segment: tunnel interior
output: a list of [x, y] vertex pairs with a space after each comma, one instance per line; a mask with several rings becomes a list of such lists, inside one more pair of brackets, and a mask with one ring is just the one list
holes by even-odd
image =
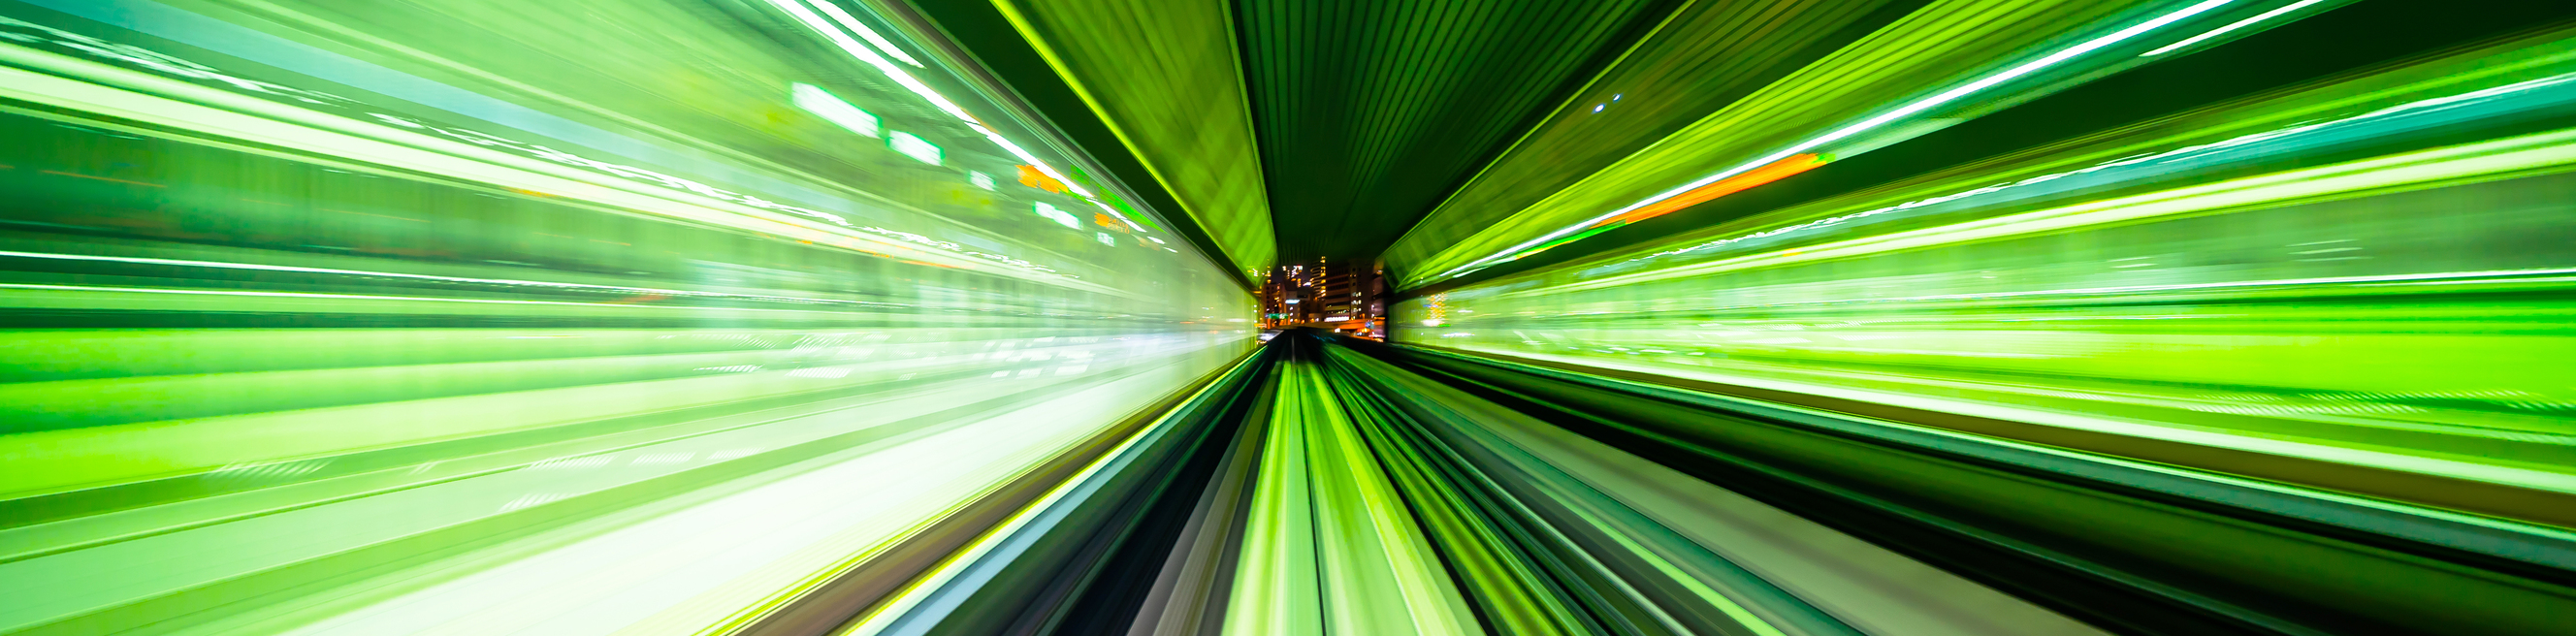
[[2576, 634], [2576, 3], [2501, 0], [0, 0], [0, 634], [1083, 635], [1087, 636]]

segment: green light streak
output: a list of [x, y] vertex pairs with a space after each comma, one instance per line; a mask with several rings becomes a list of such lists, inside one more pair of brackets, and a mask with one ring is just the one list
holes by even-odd
[[1578, 223], [1570, 225], [1411, 284], [1416, 286], [1453, 277], [1486, 266], [1500, 258], [1584, 229], [1601, 222], [1723, 179], [1806, 152], [1914, 115], [2064, 62], [2101, 48], [2113, 45], [2229, 3], [2234, 0], [2204, 0], [2144, 22], [2081, 43], [1913, 102], [1721, 171], [1664, 191]]
[[2143, 53], [2139, 57], [2151, 57], [2183, 48], [2273, 18], [2281, 16], [2318, 3], [2325, 0], [2301, 0], [2296, 2], [2238, 21], [2181, 41]]

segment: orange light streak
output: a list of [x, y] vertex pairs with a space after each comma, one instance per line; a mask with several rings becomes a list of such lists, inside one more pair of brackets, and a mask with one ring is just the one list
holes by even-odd
[[70, 177], [158, 188], [165, 188], [167, 185], [82, 174], [50, 170], [42, 170], [41, 173]]
[[1633, 222], [1655, 217], [1801, 173], [1825, 164], [1829, 160], [1817, 154], [1798, 154], [1674, 196], [1597, 223], [1593, 227], [1616, 223]]

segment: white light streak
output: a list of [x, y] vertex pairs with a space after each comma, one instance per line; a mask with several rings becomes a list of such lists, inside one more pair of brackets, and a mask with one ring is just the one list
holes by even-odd
[[893, 43], [857, 20], [850, 14], [829, 0], [808, 0], [808, 2], [828, 15], [836, 22], [863, 38], [889, 56], [915, 67], [925, 67], [920, 62], [903, 51]]
[[2324, 0], [2304, 0], [2247, 18], [2172, 44], [2141, 54], [2140, 57], [2150, 57], [2177, 50], [2214, 37], [2318, 3]]
[[700, 297], [721, 297], [772, 300], [812, 304], [878, 304], [825, 298], [738, 294], [672, 289], [504, 279], [457, 277], [361, 270], [171, 259], [0, 251], [0, 257], [198, 267], [225, 269], [345, 275], [466, 283], [544, 287], [629, 293]]
[[[893, 80], [953, 116], [966, 123], [970, 128], [1045, 175], [1065, 185], [1068, 190], [1086, 199], [1096, 199], [1096, 196], [1050, 165], [982, 124], [979, 120], [875, 51], [855, 40], [794, 0], [770, 0], [771, 4], [785, 11], [859, 60], [876, 68]], [[1119, 212], [1095, 200], [1095, 204], [1138, 231], [1145, 230]], [[861, 29], [863, 35], [875, 39], [871, 32]]]
[[899, 131], [895, 131], [888, 136], [888, 146], [898, 153], [930, 165], [942, 165], [944, 153], [940, 148], [913, 134]]
[[1716, 182], [1858, 134], [2029, 74], [2229, 3], [2235, 0], [2203, 0], [2203, 1], [2145, 22], [2102, 36], [1903, 106], [1787, 148], [1651, 196], [1626, 206], [1550, 233], [1442, 273], [1435, 278], [1446, 278], [1529, 248], [1584, 229], [1601, 222]]
[[238, 291], [28, 284], [0, 284], [0, 289], [86, 292], [138, 293], [184, 295], [326, 299], [336, 301], [370, 300], [437, 302], [476, 304], [568, 306], [611, 308], [633, 310], [666, 309], [708, 311], [778, 313], [840, 313], [803, 310], [646, 305], [611, 303], [419, 297], [380, 295], [332, 294], [290, 292]]
[[1072, 229], [1080, 229], [1080, 221], [1072, 215], [1044, 202], [1035, 202], [1032, 210], [1038, 215], [1056, 222]]
[[847, 103], [819, 87], [802, 83], [793, 83], [791, 91], [791, 102], [795, 105], [857, 134], [869, 137], [879, 137], [881, 119]]

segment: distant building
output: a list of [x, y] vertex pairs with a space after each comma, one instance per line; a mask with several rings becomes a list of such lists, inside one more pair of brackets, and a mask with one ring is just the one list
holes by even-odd
[[1262, 296], [1264, 327], [1312, 326], [1382, 337], [1386, 286], [1378, 270], [1330, 262], [1327, 258], [1309, 264], [1284, 265], [1277, 268], [1264, 284]]

